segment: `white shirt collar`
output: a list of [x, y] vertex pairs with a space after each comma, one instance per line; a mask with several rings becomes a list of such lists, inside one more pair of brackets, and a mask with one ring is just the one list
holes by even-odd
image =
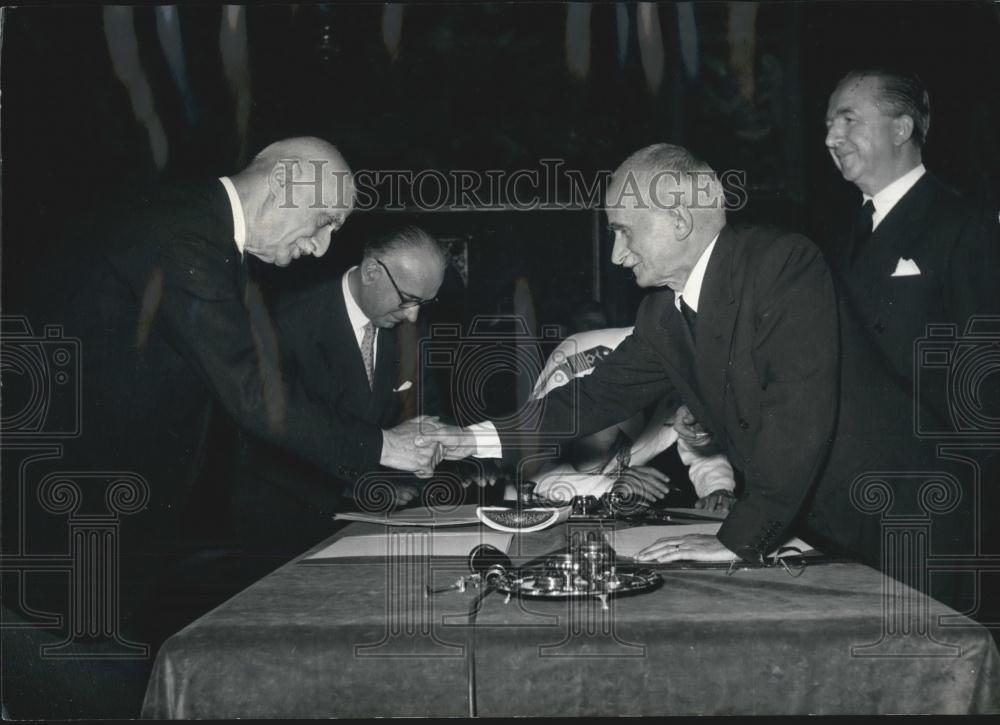
[[900, 200], [916, 183], [926, 172], [925, 166], [921, 163], [902, 176], [895, 180], [873, 196], [863, 195], [863, 203], [872, 200], [875, 208], [872, 218], [874, 230]]
[[239, 252], [242, 256], [245, 247], [247, 234], [244, 209], [235, 187], [230, 178], [225, 176], [218, 178], [225, 189], [230, 202], [233, 217], [234, 239]]
[[[369, 324], [370, 320], [363, 312], [355, 300], [350, 290], [349, 281], [349, 277], [352, 271], [359, 268], [355, 266], [349, 269], [342, 277], [342, 289], [348, 316], [351, 326], [355, 333], [359, 347], [363, 341], [364, 328]], [[375, 328], [376, 338], [378, 333], [378, 327]]]
[[709, 260], [718, 238], [718, 233], [705, 249], [693, 268], [681, 294], [675, 297], [675, 306], [680, 310], [680, 300], [682, 297], [684, 301], [693, 311], [697, 312], [701, 289]]

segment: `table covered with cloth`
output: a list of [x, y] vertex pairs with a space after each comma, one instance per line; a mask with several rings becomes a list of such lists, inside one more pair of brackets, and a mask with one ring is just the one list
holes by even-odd
[[[469, 570], [463, 559], [437, 557], [309, 559], [303, 554], [171, 637], [159, 651], [143, 705], [144, 718], [276, 718], [280, 717], [757, 714], [983, 713], [1000, 711], [1000, 655], [987, 629], [862, 564], [812, 563], [796, 578], [780, 567], [750, 569], [656, 566], [664, 585], [653, 591], [610, 600], [606, 610], [598, 600], [527, 600], [471, 588], [426, 596], [425, 587], [447, 585]], [[516, 536], [509, 553], [517, 565], [565, 546], [566, 524], [541, 532]], [[353, 523], [330, 539], [382, 532], [389, 536], [429, 537], [430, 532]]]

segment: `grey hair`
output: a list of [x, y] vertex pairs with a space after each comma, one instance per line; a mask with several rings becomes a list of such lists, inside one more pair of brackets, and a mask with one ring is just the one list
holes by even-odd
[[685, 174], [696, 172], [710, 172], [715, 173], [713, 168], [685, 148], [680, 146], [664, 143], [658, 143], [643, 148], [630, 155], [619, 167], [615, 174], [627, 169], [638, 170], [654, 173], [660, 171], [676, 171]]
[[[647, 190], [652, 196], [653, 204], [665, 208], [660, 204], [663, 200], [655, 186], [665, 177], [675, 182], [674, 190], [667, 193], [667, 197], [692, 209], [715, 210], [724, 210], [722, 187], [717, 173], [711, 166], [684, 147], [665, 143], [658, 143], [643, 148], [633, 153], [619, 166], [614, 175], [615, 179], [623, 179], [627, 175], [632, 177], [631, 181], [636, 182], [635, 176], [649, 176], [650, 183]], [[609, 198], [609, 206], [617, 203]], [[710, 195], [706, 198], [701, 197], [706, 191]], [[709, 179], [709, 186], [701, 185]]]

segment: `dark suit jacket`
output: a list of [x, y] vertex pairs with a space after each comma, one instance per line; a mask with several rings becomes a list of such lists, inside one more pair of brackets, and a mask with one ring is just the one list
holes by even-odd
[[[282, 378], [275, 333], [256, 284], [246, 280], [245, 266], [234, 244], [231, 208], [223, 186], [216, 179], [200, 187], [160, 189], [119, 204], [77, 245], [81, 255], [69, 287], [64, 287], [54, 313], [37, 323], [63, 324], [66, 335], [80, 339], [82, 354], [82, 435], [67, 442], [60, 468], [70, 471], [138, 472], [148, 485], [148, 501], [141, 511], [122, 516], [119, 543], [125, 580], [135, 575], [135, 586], [126, 583], [123, 592], [136, 591], [153, 571], [184, 552], [191, 524], [186, 512], [205, 459], [212, 408], [226, 412], [239, 426], [334, 473], [368, 470], [379, 463], [382, 434], [377, 424], [317, 402]], [[26, 526], [31, 537], [50, 524], [43, 538], [55, 550], [66, 549], [67, 517], [47, 515], [30, 495], [20, 504], [38, 514]], [[99, 486], [86, 484], [83, 512], [107, 510]]]
[[[307, 393], [329, 407], [339, 409], [359, 419], [381, 427], [390, 427], [396, 423], [402, 406], [403, 394], [392, 391], [407, 380], [400, 379], [400, 335], [411, 325], [405, 324], [378, 332], [374, 381], [370, 390], [359, 348], [354, 337], [342, 292], [342, 278], [338, 277], [278, 304], [274, 312], [286, 376], [300, 383]], [[406, 393], [415, 393], [417, 381], [409, 378], [412, 386]]]
[[[995, 214], [978, 209], [961, 198], [928, 171], [889, 212], [851, 263], [855, 240], [849, 230], [834, 234], [829, 251], [830, 265], [852, 311], [904, 386], [914, 391], [915, 367], [915, 342], [927, 336], [927, 324], [953, 324], [959, 337], [963, 336], [971, 315], [1000, 315], [1000, 227]], [[932, 374], [922, 376], [920, 391], [942, 425], [952, 427], [943, 375]], [[915, 276], [891, 276], [900, 258], [914, 260], [922, 274]], [[1000, 330], [991, 329], [993, 340]]]
[[[632, 415], [650, 401], [676, 390], [698, 419], [718, 438], [733, 465], [745, 474], [745, 492], [720, 529], [720, 542], [750, 561], [778, 545], [797, 516], [840, 546], [854, 551], [870, 539], [860, 533], [847, 503], [849, 485], [859, 471], [889, 463], [893, 455], [906, 455], [904, 429], [892, 420], [898, 409], [899, 389], [873, 372], [868, 358], [858, 353], [841, 364], [837, 302], [830, 274], [818, 249], [804, 237], [767, 229], [724, 227], [708, 264], [701, 295], [694, 343], [669, 289], [653, 292], [641, 304], [634, 331], [592, 375], [556, 391], [542, 401], [541, 431], [574, 431], [569, 437], [586, 435]], [[531, 445], [519, 429], [539, 411], [530, 409], [516, 422], [499, 430], [506, 457], [515, 457]], [[844, 399], [839, 376], [855, 378], [868, 392]]]
[[[418, 334], [417, 327], [408, 322], [378, 332], [374, 381], [371, 390], [344, 301], [341, 276], [280, 302], [273, 310], [285, 377], [296, 382], [314, 402], [330, 409], [331, 415], [356, 419], [364, 424], [388, 429], [398, 424], [405, 409], [408, 417], [418, 414], [416, 400], [419, 391], [415, 365], [415, 347]], [[245, 545], [255, 549], [299, 553], [332, 532], [332, 514], [348, 505], [342, 498], [344, 487], [353, 483], [354, 476], [336, 477], [255, 437], [243, 437], [240, 480], [234, 494], [234, 508]], [[406, 391], [395, 392], [405, 381], [412, 384]]]

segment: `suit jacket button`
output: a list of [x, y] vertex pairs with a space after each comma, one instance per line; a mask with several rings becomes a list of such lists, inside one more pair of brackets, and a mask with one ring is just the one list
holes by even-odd
[[749, 427], [749, 423], [744, 419], [740, 418], [738, 422], [739, 427], [744, 430], [745, 430]]
[[880, 322], [876, 322], [873, 326], [873, 330], [878, 334], [882, 334], [884, 332], [885, 328], [884, 324]]

